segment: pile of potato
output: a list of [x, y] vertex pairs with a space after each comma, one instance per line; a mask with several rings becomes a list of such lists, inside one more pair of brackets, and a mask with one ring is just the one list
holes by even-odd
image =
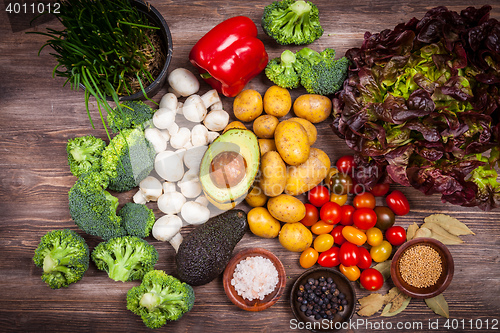
[[[242, 122], [253, 122], [252, 129], [259, 139], [261, 160], [259, 176], [245, 200], [253, 208], [248, 214], [248, 221], [251, 231], [257, 236], [269, 238], [279, 237], [280, 243], [289, 251], [300, 252], [309, 247], [313, 238], [310, 230], [300, 223], [306, 213], [304, 203], [295, 196], [306, 192], [322, 182], [327, 175], [331, 165], [328, 155], [320, 149], [312, 147], [317, 138], [317, 130], [314, 124], [326, 120], [330, 115], [332, 108], [331, 100], [325, 96], [310, 94], [301, 95], [293, 103], [289, 91], [278, 86], [271, 86], [262, 97], [260, 93], [251, 89], [243, 90], [233, 101], [233, 113], [238, 120], [229, 124], [228, 128], [240, 127], [247, 128]], [[286, 117], [292, 108], [296, 117]]]

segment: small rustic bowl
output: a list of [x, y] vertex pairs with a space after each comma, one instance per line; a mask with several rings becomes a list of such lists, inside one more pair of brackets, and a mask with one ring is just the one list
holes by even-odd
[[[262, 248], [249, 248], [239, 252], [235, 255], [234, 255], [225, 268], [223, 276], [223, 285], [227, 296], [235, 305], [244, 310], [249, 311], [261, 311], [270, 307], [276, 303], [282, 295], [284, 291], [286, 283], [286, 275], [284, 266], [278, 258], [271, 252]], [[250, 257], [255, 257], [257, 256], [261, 256], [270, 260], [277, 269], [279, 281], [274, 290], [269, 294], [265, 296], [263, 300], [255, 299], [251, 301], [245, 299], [239, 295], [231, 284], [231, 280], [233, 276], [236, 266], [240, 261]]]
[[[355, 312], [356, 304], [356, 296], [355, 291], [350, 281], [342, 274], [338, 271], [332, 268], [322, 267], [317, 267], [306, 271], [298, 277], [292, 287], [290, 299], [291, 308], [294, 315], [297, 320], [306, 324], [306, 327], [312, 327], [311, 332], [334, 332], [339, 330], [335, 328], [335, 323], [340, 323], [349, 320]], [[328, 325], [324, 325], [324, 319], [317, 320], [312, 317], [307, 316], [299, 309], [300, 305], [296, 300], [300, 284], [304, 286], [309, 278], [317, 279], [323, 276], [326, 278], [331, 277], [336, 285], [338, 290], [345, 295], [345, 298], [348, 303], [341, 312], [337, 313], [331, 321], [328, 321]], [[306, 323], [312, 323], [309, 325]]]
[[[396, 252], [393, 257], [391, 265], [391, 276], [394, 283], [402, 292], [409, 296], [422, 299], [435, 297], [444, 291], [448, 287], [452, 280], [454, 272], [454, 264], [452, 256], [448, 249], [444, 244], [437, 240], [432, 238], [417, 238], [404, 243]], [[404, 252], [415, 245], [424, 245], [429, 246], [437, 251], [441, 257], [442, 265], [442, 273], [435, 285], [423, 288], [418, 288], [410, 285], [402, 279], [399, 266], [399, 260]]]

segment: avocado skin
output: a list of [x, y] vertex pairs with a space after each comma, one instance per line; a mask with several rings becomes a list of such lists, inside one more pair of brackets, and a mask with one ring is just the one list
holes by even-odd
[[204, 224], [199, 226], [188, 234], [184, 239], [179, 247], [176, 257], [177, 276], [182, 281], [193, 286], [203, 285], [209, 283], [220, 275], [224, 270], [232, 256], [233, 250], [236, 245], [243, 237], [246, 231], [247, 225], [247, 216], [243, 210], [233, 209], [213, 217]]

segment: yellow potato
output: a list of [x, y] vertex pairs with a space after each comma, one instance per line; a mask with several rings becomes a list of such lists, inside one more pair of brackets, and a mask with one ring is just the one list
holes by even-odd
[[247, 129], [245, 125], [242, 122], [238, 121], [233, 121], [230, 123], [224, 128], [223, 133], [230, 129], [237, 128], [243, 129]]
[[293, 110], [296, 116], [302, 118], [309, 120], [312, 123], [318, 123], [327, 119], [331, 113], [332, 109], [332, 102], [328, 97], [320, 95], [310, 94], [305, 94], [298, 97], [294, 102], [293, 106]]
[[310, 247], [313, 241], [313, 237], [311, 231], [300, 222], [294, 223], [287, 223], [283, 225], [280, 231], [279, 236], [279, 240], [281, 245], [286, 249], [293, 252], [301, 252]]
[[270, 151], [262, 156], [261, 160], [260, 169], [261, 173], [260, 178], [260, 186], [266, 196], [274, 197], [280, 194], [284, 191], [287, 179], [287, 175], [286, 166], [279, 153], [275, 151]]
[[295, 166], [289, 166], [287, 170], [288, 177], [286, 181], [285, 192], [287, 194], [295, 196], [306, 192], [322, 182], [327, 175], [330, 168], [330, 160], [326, 153], [319, 149], [315, 148], [312, 148], [308, 159], [302, 164]]
[[257, 136], [258, 138], [269, 139], [273, 138], [275, 130], [279, 122], [278, 118], [274, 116], [270, 115], [260, 115], [253, 123], [253, 131]]
[[265, 205], [268, 199], [268, 198], [264, 193], [258, 184], [254, 184], [254, 185], [245, 198], [246, 203], [252, 207], [260, 207]]
[[309, 144], [311, 146], [316, 142], [317, 138], [317, 129], [315, 125], [308, 120], [303, 118], [295, 117], [293, 117], [288, 119], [299, 123], [303, 126], [307, 133]]
[[257, 207], [250, 210], [247, 215], [247, 219], [249, 227], [252, 233], [260, 237], [267, 238], [273, 238], [277, 237], [280, 231], [281, 226], [280, 222], [273, 217], [271, 215], [267, 209], [263, 207]]
[[275, 141], [277, 150], [285, 162], [290, 165], [297, 165], [305, 162], [309, 156], [310, 150], [309, 142], [306, 131], [302, 125], [295, 121], [286, 120], [279, 123], [275, 131]]
[[305, 205], [297, 198], [293, 196], [285, 194], [281, 194], [277, 196], [270, 198], [267, 203], [267, 207], [271, 215], [278, 220], [283, 222], [290, 223], [297, 222], [301, 220], [305, 217], [306, 212]]
[[269, 151], [277, 151], [276, 145], [274, 139], [258, 139], [258, 140], [260, 151], [261, 156], [262, 156]]
[[245, 122], [249, 122], [254, 120], [262, 113], [263, 109], [263, 102], [261, 94], [255, 90], [251, 89], [246, 89], [241, 92], [234, 98], [233, 105], [233, 112], [236, 118], [241, 121]]
[[291, 96], [288, 90], [276, 85], [272, 85], [274, 86], [269, 87], [264, 95], [264, 102], [263, 100], [264, 107], [264, 111], [268, 114], [279, 118], [287, 115], [290, 110], [292, 105], [292, 101]]

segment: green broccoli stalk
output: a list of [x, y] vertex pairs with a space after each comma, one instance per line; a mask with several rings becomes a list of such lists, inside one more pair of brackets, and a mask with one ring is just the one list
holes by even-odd
[[320, 53], [309, 48], [306, 47], [296, 53], [297, 58], [303, 65], [300, 77], [300, 83], [310, 94], [329, 95], [333, 94], [341, 89], [346, 78], [350, 62], [345, 56], [338, 60], [335, 60], [335, 52], [332, 48], [327, 48]]
[[70, 214], [76, 225], [81, 229], [88, 234], [100, 237], [106, 241], [114, 237], [126, 235], [126, 232], [121, 223], [121, 218], [115, 213], [118, 206], [118, 199], [105, 190], [108, 184], [108, 179], [104, 173], [91, 172], [81, 176], [69, 191], [69, 208]]
[[43, 268], [42, 280], [53, 289], [57, 289], [62, 287], [66, 287], [70, 284], [79, 281], [87, 270], [89, 265], [89, 250], [85, 240], [74, 231], [67, 229], [61, 230], [54, 230], [47, 233], [42, 237], [35, 252], [33, 259], [36, 266]]
[[93, 171], [100, 171], [101, 167], [100, 158], [103, 151], [106, 145], [104, 141], [91, 135], [78, 137], [68, 140], [66, 149], [68, 157], [68, 163], [70, 167], [70, 170], [74, 176], [79, 177], [83, 174]]
[[195, 298], [194, 290], [191, 286], [160, 270], [152, 270], [145, 275], [140, 285], [129, 290], [127, 294], [127, 309], [140, 316], [146, 326], [153, 329], [161, 327], [169, 321], [173, 321], [177, 320], [185, 313], [191, 310], [194, 304]]
[[102, 270], [107, 272], [109, 277], [114, 280], [123, 282], [142, 279], [145, 274], [153, 269], [158, 259], [158, 253], [154, 246], [142, 239], [134, 236], [124, 236], [113, 238], [106, 242], [102, 242], [97, 245], [92, 252], [91, 256], [98, 269]]
[[290, 45], [288, 44], [302, 45], [309, 44], [321, 37], [324, 31], [319, 22], [319, 12], [317, 7], [309, 1], [281, 0], [283, 1], [275, 1], [264, 8], [264, 11], [261, 22], [264, 31], [281, 45]]
[[115, 107], [112, 112], [107, 113], [107, 121], [110, 128], [112, 129], [113, 133], [117, 133], [122, 130], [127, 129], [131, 129], [142, 125], [152, 119], [155, 112], [156, 111], [142, 101], [125, 101], [120, 104], [120, 107]]
[[124, 205], [120, 210], [117, 215], [122, 218], [122, 223], [128, 234], [129, 235], [144, 238], [149, 236], [155, 222], [155, 216], [153, 210], [147, 207], [146, 205], [129, 202]]
[[286, 50], [282, 52], [281, 56], [277, 58], [271, 59], [265, 69], [265, 73], [269, 80], [281, 87], [290, 89], [293, 88], [298, 88], [300, 85], [300, 74], [302, 70], [302, 65], [296, 58], [295, 54], [291, 50]]

